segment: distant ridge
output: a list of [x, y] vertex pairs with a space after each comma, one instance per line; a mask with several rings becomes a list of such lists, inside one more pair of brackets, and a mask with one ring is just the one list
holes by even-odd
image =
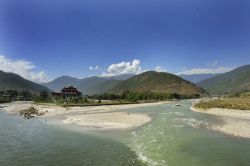
[[136, 75], [134, 74], [123, 74], [119, 75], [106, 77], [102, 77], [100, 78], [105, 78], [111, 80], [126, 80]]
[[234, 93], [246, 91], [249, 91], [250, 89], [250, 65], [246, 65], [235, 69], [235, 70], [207, 79], [196, 84], [199, 86], [203, 88], [209, 92], [210, 93], [216, 95], [220, 95]]
[[100, 77], [94, 76], [81, 79], [76, 78], [68, 76], [64, 76], [57, 78], [54, 80], [47, 83], [42, 84], [54, 91], [59, 91], [64, 87], [69, 86], [73, 86], [77, 88], [78, 88], [78, 90], [82, 92], [83, 95], [91, 95], [104, 93], [108, 92], [118, 83], [123, 80], [125, 80], [133, 76], [135, 76], [131, 74], [122, 74], [122, 75], [106, 77]]
[[76, 78], [68, 76], [63, 76], [59, 77], [55, 79], [54, 80], [47, 83], [43, 83], [42, 85], [45, 86], [54, 91], [59, 91], [64, 87], [70, 86], [74, 86], [75, 87], [81, 83], [81, 79]]
[[151, 92], [170, 93], [177, 93], [183, 95], [189, 95], [198, 94], [203, 95], [207, 94], [207, 92], [201, 88], [198, 87], [194, 84], [181, 78], [181, 77], [169, 73], [150, 71], [143, 73], [130, 78], [127, 80], [121, 82], [114, 87], [111, 91], [111, 92], [116, 93], [121, 93], [125, 91], [147, 92]]
[[38, 93], [43, 90], [50, 91], [48, 88], [41, 85], [25, 79], [22, 77], [16, 74], [12, 73], [8, 73], [1, 71], [0, 72], [0, 90], [3, 91], [9, 90], [24, 91], [29, 91], [33, 93]]
[[188, 75], [182, 74], [178, 76], [182, 77], [184, 79], [189, 81], [193, 83], [197, 83], [199, 82], [215, 76], [219, 74], [196, 74]]

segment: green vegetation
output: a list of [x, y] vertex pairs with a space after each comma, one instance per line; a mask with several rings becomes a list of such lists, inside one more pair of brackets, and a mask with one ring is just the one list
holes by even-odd
[[24, 118], [28, 119], [32, 118], [36, 116], [40, 116], [44, 115], [44, 113], [40, 113], [38, 110], [33, 107], [30, 107], [30, 108], [23, 110], [19, 112], [19, 115], [24, 117]]
[[39, 95], [35, 97], [35, 102], [41, 104], [46, 103], [50, 103], [65, 107], [66, 108], [76, 106], [89, 106], [108, 105], [115, 105], [126, 104], [130, 104], [135, 103], [130, 101], [124, 100], [118, 100], [118, 96], [112, 97], [113, 95], [108, 94], [107, 93], [108, 97], [103, 97], [107, 95], [106, 94], [100, 95], [89, 96], [71, 97], [63, 99], [62, 97], [53, 97], [46, 91], [41, 91]]
[[182, 95], [188, 95], [188, 96], [196, 94], [203, 95], [207, 95], [207, 92], [200, 88], [196, 86], [196, 85], [177, 76], [169, 73], [149, 71], [135, 76], [131, 75], [124, 75], [112, 77], [90, 77], [82, 79], [78, 79], [66, 76], [61, 77], [43, 85], [44, 85], [55, 91], [60, 91], [64, 87], [69, 86], [73, 86], [77, 88], [84, 95], [91, 95], [107, 93], [120, 94], [126, 91], [135, 92], [145, 92], [166, 93], [170, 94], [175, 93]]
[[230, 72], [223, 74], [219, 74], [219, 75], [197, 83], [197, 85], [203, 88], [207, 91], [212, 95], [222, 95], [235, 93], [242, 92], [250, 90], [250, 65], [246, 65], [238, 68]]
[[135, 76], [116, 85], [111, 91], [111, 93], [118, 94], [122, 94], [122, 93], [127, 91], [139, 93], [139, 92], [144, 93], [151, 92], [157, 94], [177, 94], [187, 96], [191, 96], [197, 94], [201, 96], [207, 95], [207, 92], [201, 88], [197, 87], [196, 85], [177, 76], [172, 74], [162, 72], [158, 72], [150, 71]]
[[116, 105], [131, 104], [136, 104], [136, 103], [123, 100], [121, 101], [122, 100], [117, 100], [109, 101], [101, 100], [101, 103], [99, 103], [99, 100], [91, 100], [87, 103], [82, 103], [80, 102], [76, 104], [68, 102], [63, 104], [56, 103], [54, 103], [58, 105], [66, 108], [71, 107], [78, 107], [93, 106], [111, 105]]
[[130, 101], [124, 100], [120, 100], [116, 99], [110, 100], [106, 100], [95, 95], [95, 98], [94, 96], [80, 97], [74, 97], [66, 99], [58, 98], [57, 99], [53, 98], [51, 100], [47, 100], [47, 102], [35, 101], [38, 103], [51, 103], [67, 108], [67, 107], [82, 106], [92, 106], [109, 105], [114, 105], [129, 104], [133, 104], [135, 103]]
[[65, 99], [61, 98], [52, 98], [45, 93], [43, 92], [40, 93], [40, 96], [38, 96], [36, 102], [41, 103], [53, 103], [58, 105], [67, 107], [72, 106], [88, 106], [109, 105], [116, 105], [125, 104], [144, 103], [162, 101], [175, 99], [179, 99], [200, 98], [199, 94], [188, 96], [176, 94], [175, 93], [171, 94], [163, 93], [143, 92], [131, 92], [127, 91], [121, 94], [114, 94], [106, 93], [99, 95], [88, 96], [82, 97], [73, 97]]
[[[198, 98], [202, 96], [206, 96], [207, 92], [193, 84], [173, 74], [165, 73], [150, 71], [132, 77], [127, 80], [123, 81], [119, 80], [107, 80], [107, 78], [93, 77], [87, 78], [82, 80], [82, 85], [84, 82], [85, 91], [80, 90], [85, 94], [85, 92], [90, 90], [93, 94], [95, 91], [95, 95], [90, 95], [79, 97], [72, 97], [64, 99], [63, 100], [61, 96], [57, 96], [52, 98], [44, 93], [40, 93], [40, 94], [36, 101], [39, 102], [48, 102], [57, 104], [65, 107], [72, 106], [79, 106], [106, 105], [139, 103], [152, 102], [169, 100], [176, 99], [183, 99]], [[72, 78], [68, 77], [66, 78], [72, 81]], [[107, 90], [112, 88], [110, 87], [114, 87], [113, 90]], [[105, 93], [100, 92], [110, 91]], [[101, 88], [101, 90], [97, 88]]]
[[37, 95], [34, 99], [35, 102], [42, 102], [46, 103], [47, 101], [47, 103], [51, 102], [51, 97], [49, 93], [50, 92], [45, 91], [41, 91], [38, 96]]
[[33, 100], [34, 95], [31, 92], [27, 91], [21, 91], [19, 92], [15, 90], [8, 90], [6, 91], [0, 91], [0, 103], [5, 103], [13, 101], [28, 101]]
[[25, 79], [16, 74], [3, 72], [4, 71], [0, 71], [0, 103], [4, 103], [14, 101], [27, 101], [34, 100], [38, 94], [42, 91], [47, 91], [49, 94], [50, 92], [51, 91], [47, 88], [43, 86]]
[[206, 101], [202, 101], [194, 106], [195, 108], [207, 110], [207, 109], [216, 108], [234, 109], [243, 110], [250, 110], [250, 93], [248, 92], [246, 93], [240, 93], [233, 95], [232, 95], [218, 99], [210, 100]]
[[13, 101], [31, 101], [42, 102], [46, 103], [51, 102], [51, 97], [49, 92], [44, 90], [39, 93], [39, 95], [32, 93], [29, 91], [21, 91], [19, 92], [15, 90], [8, 90], [6, 91], [0, 91], [0, 103], [5, 103]]
[[199, 94], [189, 95], [182, 95], [175, 93], [169, 93], [151, 92], [134, 92], [126, 91], [121, 94], [112, 94], [106, 93], [104, 94], [91, 96], [92, 99], [111, 100], [111, 101], [113, 100], [128, 101], [133, 103], [142, 102], [149, 102], [162, 101], [176, 99], [186, 99], [195, 98], [199, 98], [200, 96]]
[[6, 103], [10, 102], [10, 99], [7, 97], [0, 96], [0, 103]]
[[[98, 95], [95, 95], [78, 97], [74, 97], [63, 99], [60, 96], [52, 98], [50, 94], [50, 91], [42, 86], [39, 85], [37, 89], [33, 89], [36, 84], [26, 80], [19, 76], [14, 74], [2, 72], [2, 76], [4, 75], [9, 78], [7, 80], [17, 83], [18, 87], [21, 84], [23, 89], [31, 89], [31, 91], [25, 90], [15, 90], [16, 84], [10, 84], [11, 89], [15, 89], [13, 90], [7, 90], [0, 93], [0, 102], [9, 102], [15, 100], [33, 100], [40, 103], [53, 103], [65, 106], [80, 105], [84, 106], [93, 105], [125, 104], [130, 103], [151, 102], [168, 100], [175, 99], [182, 99], [197, 98], [201, 96], [207, 95], [206, 91], [183, 79], [175, 75], [167, 73], [161, 73], [150, 71], [152, 72], [146, 72], [136, 76], [132, 77], [128, 75], [120, 76], [120, 78], [110, 78], [92, 77], [80, 80], [69, 77], [63, 77], [57, 80], [63, 85], [69, 82], [72, 82], [83, 88], [86, 93], [94, 93]], [[128, 80], [122, 81], [125, 77], [129, 78]], [[2, 80], [6, 80], [4, 76]], [[118, 79], [120, 80], [113, 80]]]

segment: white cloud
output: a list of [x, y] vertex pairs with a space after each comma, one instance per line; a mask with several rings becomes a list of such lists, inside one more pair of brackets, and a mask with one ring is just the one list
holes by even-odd
[[155, 71], [160, 72], [169, 72], [167, 70], [160, 66], [156, 66]]
[[179, 74], [184, 74], [188, 75], [197, 74], [216, 74], [228, 72], [234, 69], [235, 68], [230, 67], [226, 67], [220, 66], [222, 67], [212, 68], [193, 68], [195, 69], [186, 70], [182, 72], [178, 73]]
[[34, 70], [36, 66], [31, 62], [22, 60], [13, 60], [9, 59], [6, 57], [2, 55], [0, 55], [0, 70], [1, 70], [5, 72], [9, 72], [17, 74], [25, 78], [26, 79], [37, 82], [43, 82], [47, 81], [47, 79], [46, 74], [42, 71], [37, 72], [35, 71]]
[[102, 69], [98, 66], [89, 66], [89, 70], [98, 71], [96, 70], [100, 70]]
[[110, 65], [107, 70], [103, 73], [103, 76], [113, 76], [123, 74], [138, 74], [142, 72], [141, 66], [140, 65], [140, 61], [136, 59], [131, 62], [122, 62], [115, 64]]

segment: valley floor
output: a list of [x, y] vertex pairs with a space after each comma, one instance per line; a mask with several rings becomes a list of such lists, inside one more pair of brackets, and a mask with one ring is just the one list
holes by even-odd
[[98, 129], [102, 130], [111, 129], [126, 129], [138, 127], [143, 125], [151, 121], [150, 115], [146, 113], [133, 113], [124, 111], [127, 109], [150, 106], [160, 105], [168, 102], [147, 103], [141, 104], [112, 105], [95, 106], [81, 107], [72, 107], [66, 108], [62, 107], [52, 104], [36, 104], [33, 102], [13, 102], [9, 103], [0, 105], [5, 112], [18, 115], [19, 111], [33, 107], [37, 109], [40, 113], [44, 113], [44, 115], [40, 117], [46, 120], [51, 121], [55, 120], [56, 121], [63, 125], [68, 125], [72, 124], [74, 125], [81, 126], [87, 129]]
[[232, 135], [246, 138], [250, 138], [250, 110], [239, 110], [231, 109], [213, 108], [205, 110], [194, 108], [194, 103], [193, 106], [189, 108], [192, 111], [203, 113], [215, 116], [220, 120], [220, 123], [216, 124], [217, 123], [212, 124], [211, 129], [222, 132], [228, 134]]

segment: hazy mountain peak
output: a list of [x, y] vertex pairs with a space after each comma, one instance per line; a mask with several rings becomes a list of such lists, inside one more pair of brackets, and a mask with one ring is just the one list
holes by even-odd
[[41, 85], [25, 79], [22, 77], [16, 74], [12, 73], [8, 73], [1, 71], [0, 72], [0, 90], [14, 90], [21, 91], [26, 90], [34, 93], [38, 93], [43, 90], [45, 90], [49, 91], [49, 89]]
[[246, 91], [250, 90], [250, 65], [246, 65], [239, 67], [232, 71], [222, 74], [220, 74], [216, 76], [197, 83], [200, 87], [202, 87], [212, 94], [220, 94], [235, 93], [239, 92]]
[[182, 77], [184, 79], [189, 81], [195, 83], [202, 81], [215, 76], [219, 74], [196, 74], [188, 75], [182, 74], [178, 76]]
[[43, 85], [55, 91], [59, 91], [64, 87], [68, 86], [72, 86], [77, 87], [79, 91], [80, 91], [84, 94], [88, 94], [89, 95], [103, 93], [107, 92], [113, 88], [119, 81], [125, 80], [135, 75], [132, 74], [124, 74], [120, 75], [107, 77], [104, 77], [92, 76], [81, 79], [76, 78], [69, 76], [62, 76], [55, 79], [54, 80], [44, 84]]

